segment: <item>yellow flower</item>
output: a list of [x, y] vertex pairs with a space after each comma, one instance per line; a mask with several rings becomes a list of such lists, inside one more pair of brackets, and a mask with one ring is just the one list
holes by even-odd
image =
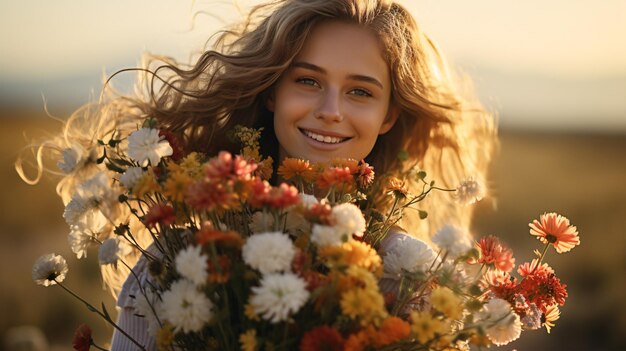
[[132, 192], [136, 197], [142, 197], [147, 194], [153, 192], [157, 192], [160, 188], [153, 171], [149, 170], [144, 173], [134, 186], [133, 185]]
[[253, 305], [252, 305], [249, 303], [245, 305], [244, 309], [244, 313], [247, 318], [254, 321], [258, 321], [259, 319], [259, 317], [254, 309]]
[[360, 319], [362, 325], [374, 323], [388, 316], [384, 304], [384, 299], [378, 290], [363, 288], [355, 288], [344, 292], [341, 296], [340, 303], [341, 309], [343, 314], [353, 319]]
[[247, 159], [252, 159], [256, 161], [260, 161], [260, 154], [258, 149], [246, 146], [242, 148], [241, 153], [242, 156]]
[[366, 289], [370, 289], [377, 290], [378, 288], [378, 282], [375, 276], [369, 271], [361, 267], [355, 266], [350, 266], [346, 272], [348, 277], [352, 278], [358, 282], [360, 287], [361, 286]]
[[190, 176], [182, 172], [174, 172], [169, 174], [169, 176], [163, 187], [163, 193], [174, 201], [181, 202], [183, 201], [185, 192], [189, 184], [193, 181]]
[[441, 321], [435, 318], [428, 312], [420, 312], [413, 311], [411, 314], [411, 319], [412, 323], [411, 328], [413, 333], [420, 343], [424, 344], [435, 337], [436, 334], [442, 334], [448, 331], [447, 325]]
[[382, 260], [375, 250], [369, 245], [365, 243], [357, 241], [350, 241], [340, 245], [330, 246], [324, 246], [319, 249], [319, 255], [329, 262], [327, 263], [332, 266], [343, 267], [357, 266], [362, 267], [372, 272], [378, 272], [382, 267]]
[[257, 349], [256, 330], [254, 329], [250, 329], [246, 331], [247, 332], [241, 334], [239, 338], [239, 341], [241, 345], [241, 350], [244, 351], [254, 351]]
[[171, 346], [174, 339], [173, 327], [166, 323], [157, 331], [156, 338], [156, 342], [158, 351], [167, 350], [171, 350]]
[[259, 177], [263, 179], [268, 180], [271, 178], [273, 171], [273, 159], [270, 157], [268, 157], [257, 163], [258, 166], [256, 172], [256, 173]]
[[544, 325], [547, 331], [547, 333], [551, 333], [551, 328], [555, 326], [554, 321], [558, 320], [560, 317], [560, 310], [559, 310], [557, 305], [556, 304], [547, 307], [543, 317], [545, 320]]
[[433, 307], [437, 310], [445, 314], [448, 318], [455, 319], [461, 319], [463, 314], [463, 302], [461, 298], [454, 294], [449, 288], [443, 287], [438, 287], [433, 290], [431, 297], [431, 302]]
[[200, 156], [197, 152], [192, 152], [181, 160], [180, 164], [180, 168], [182, 169], [190, 176], [194, 179], [200, 179], [204, 175], [202, 166], [200, 162]]

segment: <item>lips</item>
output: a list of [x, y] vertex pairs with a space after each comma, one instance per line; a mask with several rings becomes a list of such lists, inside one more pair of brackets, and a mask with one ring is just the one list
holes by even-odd
[[318, 132], [314, 132], [310, 130], [300, 128], [300, 131], [307, 137], [316, 141], [328, 144], [337, 144], [345, 141], [351, 138], [345, 137], [334, 135], [328, 135], [328, 133], [321, 134]]

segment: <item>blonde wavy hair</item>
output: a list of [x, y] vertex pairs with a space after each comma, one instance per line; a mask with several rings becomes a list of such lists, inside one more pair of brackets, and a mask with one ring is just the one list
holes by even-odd
[[[276, 0], [253, 8], [241, 24], [218, 33], [210, 44], [211, 48], [202, 53], [193, 65], [185, 65], [168, 58], [152, 56], [141, 69], [135, 96], [116, 96], [85, 107], [67, 119], [63, 135], [38, 145], [36, 155], [39, 174], [34, 180], [25, 178], [20, 160], [17, 166], [18, 172], [29, 182], [37, 181], [43, 168], [42, 158], [45, 150], [59, 151], [78, 141], [88, 150], [116, 130], [130, 134], [147, 116], [156, 118], [160, 126], [178, 137], [187, 151], [199, 151], [211, 155], [222, 149], [236, 151], [224, 133], [236, 125], [263, 127], [262, 154], [276, 156], [278, 143], [273, 131], [273, 115], [265, 106], [278, 80], [301, 50], [314, 27], [323, 21], [340, 21], [360, 26], [374, 32], [380, 40], [384, 57], [388, 63], [392, 84], [391, 104], [399, 113], [397, 121], [389, 132], [379, 137], [367, 161], [374, 166], [377, 174], [397, 174], [415, 165], [429, 172], [429, 177], [441, 185], [454, 188], [459, 182], [471, 176], [479, 180], [485, 180], [489, 161], [496, 142], [496, 130], [493, 116], [482, 107], [473, 94], [469, 80], [451, 70], [435, 45], [420, 29], [409, 12], [399, 4], [386, 0]], [[409, 212], [403, 226], [413, 235], [427, 238], [445, 222], [469, 228], [472, 208], [453, 203], [449, 194], [438, 193], [431, 195], [421, 207], [430, 213], [427, 221], [412, 221], [418, 214]], [[74, 188], [92, 172], [86, 166], [82, 171], [66, 175], [59, 184], [57, 191], [67, 203]], [[105, 280], [116, 293], [127, 272], [104, 272]], [[400, 162], [397, 156], [402, 149], [410, 156], [408, 162]], [[410, 187], [417, 188], [419, 184], [411, 182]]]

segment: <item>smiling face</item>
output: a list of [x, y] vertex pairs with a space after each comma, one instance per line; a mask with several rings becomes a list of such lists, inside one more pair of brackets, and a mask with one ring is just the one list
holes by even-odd
[[301, 51], [276, 85], [274, 96], [267, 104], [269, 109], [274, 112], [274, 129], [280, 145], [279, 158], [295, 157], [317, 162], [327, 161], [333, 158], [352, 158], [358, 160], [365, 158], [372, 150], [379, 134], [387, 132], [396, 120], [390, 113], [391, 84], [388, 66], [383, 58], [378, 40], [370, 31], [356, 25], [339, 22], [323, 22], [314, 28]]

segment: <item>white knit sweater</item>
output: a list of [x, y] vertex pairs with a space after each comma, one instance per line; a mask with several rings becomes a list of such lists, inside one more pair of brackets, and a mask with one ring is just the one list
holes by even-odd
[[[148, 323], [146, 319], [135, 314], [134, 297], [141, 296], [141, 286], [145, 289], [148, 285], [149, 274], [148, 267], [148, 259], [143, 255], [132, 270], [136, 275], [130, 274], [126, 280], [118, 297], [117, 304], [119, 315], [117, 322], [118, 326], [149, 351], [157, 351], [155, 338], [150, 334]], [[141, 349], [127, 337], [115, 329], [112, 340], [111, 351], [132, 351]], [[146, 250], [153, 254], [157, 254], [155, 247], [152, 245]]]

